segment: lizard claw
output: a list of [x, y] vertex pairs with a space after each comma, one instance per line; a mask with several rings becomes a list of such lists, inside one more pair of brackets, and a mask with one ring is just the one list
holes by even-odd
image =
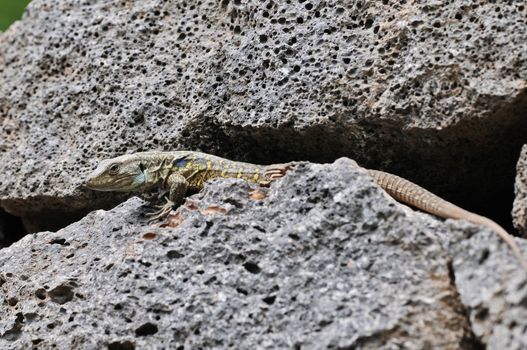
[[166, 203], [163, 205], [157, 206], [158, 210], [155, 211], [151, 213], [145, 214], [148, 218], [148, 223], [150, 224], [155, 222], [158, 220], [163, 218], [169, 214], [172, 210], [175, 203], [167, 198], [165, 196]]

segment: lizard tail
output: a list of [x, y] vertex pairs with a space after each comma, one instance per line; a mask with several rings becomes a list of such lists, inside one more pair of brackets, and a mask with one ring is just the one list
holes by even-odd
[[388, 173], [380, 171], [367, 169], [368, 173], [374, 179], [376, 183], [395, 199], [418, 208], [424, 211], [444, 218], [463, 219], [478, 225], [483, 225], [488, 227], [497, 233], [502, 240], [509, 246], [525, 271], [527, 271], [527, 263], [520, 249], [513, 238], [508, 232], [495, 222], [490, 219], [468, 211], [455, 205], [445, 200], [425, 189], [401, 177]]

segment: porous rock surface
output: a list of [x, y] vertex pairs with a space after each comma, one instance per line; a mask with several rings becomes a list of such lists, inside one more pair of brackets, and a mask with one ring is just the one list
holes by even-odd
[[[518, 269], [506, 246], [490, 231], [485, 231], [462, 241], [449, 239], [449, 252], [453, 255], [452, 268], [456, 287], [464, 307], [470, 320], [471, 329], [482, 348], [493, 349], [523, 349], [527, 347], [527, 334], [526, 330], [527, 308], [525, 302], [527, 294], [527, 275]], [[527, 246], [524, 239], [515, 239], [525, 254]]]
[[494, 205], [509, 187], [502, 177], [512, 178], [513, 148], [522, 143], [527, 99], [525, 79], [527, 70], [526, 9], [522, 2], [472, 3], [461, 1], [441, 2], [321, 1], [164, 1], [156, 0], [136, 1], [33, 0], [22, 20], [0, 36], [0, 207], [34, 222], [55, 213], [57, 220], [72, 211], [71, 222], [89, 210], [117, 203], [114, 197], [95, 195], [82, 189], [82, 180], [101, 158], [140, 150], [193, 148], [233, 158], [267, 163], [301, 159], [333, 161], [340, 155], [352, 156], [365, 166], [387, 168], [442, 192], [449, 191], [461, 199]]
[[515, 196], [512, 215], [513, 217], [513, 223], [515, 228], [522, 236], [527, 237], [527, 145], [524, 145], [522, 149], [520, 157], [517, 164], [517, 168], [515, 183]]
[[[521, 349], [527, 345], [525, 307], [522, 303], [527, 295], [526, 279], [507, 247], [490, 231], [455, 221], [442, 222], [428, 215], [417, 213], [387, 197], [360, 168], [348, 159], [340, 159], [331, 165], [301, 165], [287, 176], [273, 183], [269, 189], [253, 187], [240, 180], [218, 180], [208, 185], [203, 193], [191, 197], [161, 227], [145, 225], [143, 201], [135, 197], [109, 211], [96, 210], [82, 220], [55, 233], [43, 232], [28, 236], [8, 248], [0, 250], [0, 288], [5, 301], [0, 304], [0, 348], [7, 349], [38, 347], [64, 349], [222, 348], [381, 349], [473, 349], [492, 342], [493, 348]], [[475, 292], [484, 288], [483, 296]]]

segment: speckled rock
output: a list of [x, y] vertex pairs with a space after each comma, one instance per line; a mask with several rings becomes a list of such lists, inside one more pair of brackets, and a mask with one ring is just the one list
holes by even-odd
[[[527, 306], [525, 302], [527, 295], [527, 275], [522, 271], [517, 269], [506, 245], [498, 239], [493, 232], [485, 231], [472, 236], [464, 240], [450, 240], [449, 252], [453, 255], [452, 268], [455, 280], [455, 284], [470, 321], [472, 331], [481, 344], [485, 344], [487, 349], [512, 349], [519, 350], [527, 348]], [[522, 247], [523, 253], [527, 252], [527, 245], [524, 239], [516, 238], [516, 242]]]
[[517, 173], [515, 181], [515, 198], [513, 206], [513, 224], [516, 229], [523, 237], [527, 237], [527, 145], [523, 146], [521, 154], [517, 164]]
[[138, 2], [62, 0], [33, 0], [22, 20], [0, 36], [0, 160], [0, 207], [36, 223], [44, 217], [75, 220], [88, 210], [117, 203], [115, 198], [91, 194], [81, 188], [84, 177], [101, 158], [138, 150], [191, 148], [237, 159], [268, 163], [289, 160], [333, 161], [340, 155], [349, 155], [365, 166], [387, 169], [416, 181], [452, 198], [498, 211], [512, 202], [510, 188], [514, 150], [523, 142], [526, 120], [519, 111], [526, 110], [527, 40], [523, 2], [476, 4], [454, 1], [447, 3], [403, 3], [371, 1], [329, 3], [317, 0], [281, 2], [223, 1], [196, 2], [147, 0]]
[[143, 201], [134, 197], [111, 211], [96, 210], [82, 220], [55, 233], [45, 232], [27, 236], [10, 247], [0, 250], [0, 288], [3, 301], [0, 305], [0, 348], [15, 349], [32, 347], [134, 349], [153, 348], [294, 348], [421, 349], [425, 348], [474, 349], [487, 345], [489, 349], [519, 349], [527, 346], [525, 307], [527, 279], [507, 247], [490, 231], [452, 220], [443, 223], [433, 217], [413, 211], [393, 201], [348, 159], [341, 159], [330, 165], [301, 165], [288, 176], [273, 183], [269, 189], [253, 187], [239, 180], [220, 180], [209, 184], [203, 193], [191, 197], [162, 225], [145, 225]]
[[[0, 307], [0, 347], [5, 350], [36, 346], [61, 349], [114, 348], [138, 349], [149, 348], [294, 348], [421, 349], [425, 348], [470, 349], [476, 344], [454, 283], [450, 262], [452, 258], [441, 241], [448, 236], [464, 239], [475, 228], [452, 223], [446, 225], [429, 216], [413, 212], [390, 199], [346, 158], [331, 165], [304, 165], [285, 178], [273, 183], [270, 189], [254, 188], [239, 180], [216, 181], [208, 186], [203, 194], [193, 196], [161, 227], [144, 225], [142, 200], [134, 198], [110, 211], [95, 211], [79, 222], [55, 233], [44, 232], [28, 236], [10, 247], [0, 250], [0, 288], [4, 299]], [[505, 259], [501, 262], [514, 264], [503, 245], [493, 245]], [[525, 326], [524, 318], [517, 325], [518, 329]]]

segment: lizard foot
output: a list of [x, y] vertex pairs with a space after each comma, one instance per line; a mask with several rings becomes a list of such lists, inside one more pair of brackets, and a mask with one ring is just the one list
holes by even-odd
[[266, 176], [271, 179], [271, 181], [282, 177], [286, 175], [287, 171], [291, 168], [293, 164], [291, 163], [287, 163], [283, 164], [276, 164], [270, 165], [265, 168], [265, 176]]
[[153, 223], [162, 218], [163, 218], [169, 214], [172, 210], [175, 203], [165, 197], [166, 203], [161, 206], [157, 206], [158, 210], [151, 213], [145, 214], [148, 218], [148, 222], [149, 224]]

